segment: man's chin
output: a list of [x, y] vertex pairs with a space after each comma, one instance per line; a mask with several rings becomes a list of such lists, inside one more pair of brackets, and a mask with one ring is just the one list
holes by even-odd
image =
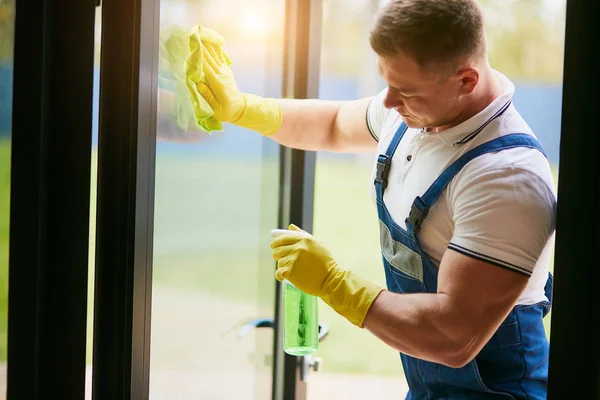
[[403, 121], [409, 128], [414, 129], [423, 129], [425, 126], [422, 122], [413, 118], [409, 116], [402, 116]]

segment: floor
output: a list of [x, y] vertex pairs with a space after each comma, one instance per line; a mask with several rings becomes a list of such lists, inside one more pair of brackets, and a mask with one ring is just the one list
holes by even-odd
[[[335, 374], [318, 372], [311, 374], [308, 389], [308, 400], [329, 400], [390, 399], [390, 393], [394, 393], [393, 398], [402, 398], [407, 390], [406, 383], [401, 379], [372, 376]], [[227, 390], [228, 396], [223, 396], [215, 388], [211, 389], [209, 385], [200, 385], [191, 373], [184, 373], [176, 371], [156, 373], [153, 382], [153, 388], [150, 398], [154, 400], [186, 400], [191, 399], [222, 400], [230, 400], [231, 391]], [[255, 393], [247, 393], [247, 386], [237, 385], [243, 392], [238, 393], [235, 398], [242, 400], [264, 400]], [[6, 390], [6, 365], [2, 364], [0, 368], [0, 393], [4, 394]], [[91, 399], [91, 372], [88, 368], [88, 373], [86, 377], [86, 399]], [[229, 379], [236, 379], [232, 375]], [[2, 399], [6, 398], [3, 394]]]

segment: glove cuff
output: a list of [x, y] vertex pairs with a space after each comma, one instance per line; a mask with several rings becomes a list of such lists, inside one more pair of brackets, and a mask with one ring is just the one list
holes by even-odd
[[372, 303], [384, 289], [381, 287], [358, 276], [350, 271], [338, 269], [332, 271], [322, 287], [321, 296], [322, 300], [337, 312], [359, 328], [363, 328], [363, 323], [366, 315]]
[[270, 136], [279, 130], [282, 124], [282, 112], [280, 104], [277, 99], [269, 98], [265, 98], [252, 94], [244, 93], [244, 105], [239, 112], [231, 122], [236, 125], [255, 131], [265, 136]]

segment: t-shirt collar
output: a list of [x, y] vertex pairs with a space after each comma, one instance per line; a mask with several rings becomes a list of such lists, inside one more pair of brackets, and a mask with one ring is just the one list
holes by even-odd
[[512, 104], [512, 100], [515, 90], [514, 84], [505, 76], [498, 71], [494, 71], [495, 75], [503, 89], [502, 94], [498, 97], [483, 110], [476, 115], [458, 125], [441, 132], [429, 133], [424, 131], [424, 134], [434, 136], [449, 146], [453, 146], [466, 143], [474, 138], [493, 121], [498, 118], [506, 112]]

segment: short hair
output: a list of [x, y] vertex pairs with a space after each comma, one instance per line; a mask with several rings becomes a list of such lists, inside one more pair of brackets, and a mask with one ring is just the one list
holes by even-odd
[[379, 56], [386, 57], [407, 56], [414, 60], [419, 66], [425, 69], [433, 66], [440, 67], [444, 65], [450, 69], [456, 68], [459, 63], [484, 56], [486, 52], [484, 21], [483, 13], [476, 0], [392, 0], [380, 11], [370, 35], [370, 45]]

